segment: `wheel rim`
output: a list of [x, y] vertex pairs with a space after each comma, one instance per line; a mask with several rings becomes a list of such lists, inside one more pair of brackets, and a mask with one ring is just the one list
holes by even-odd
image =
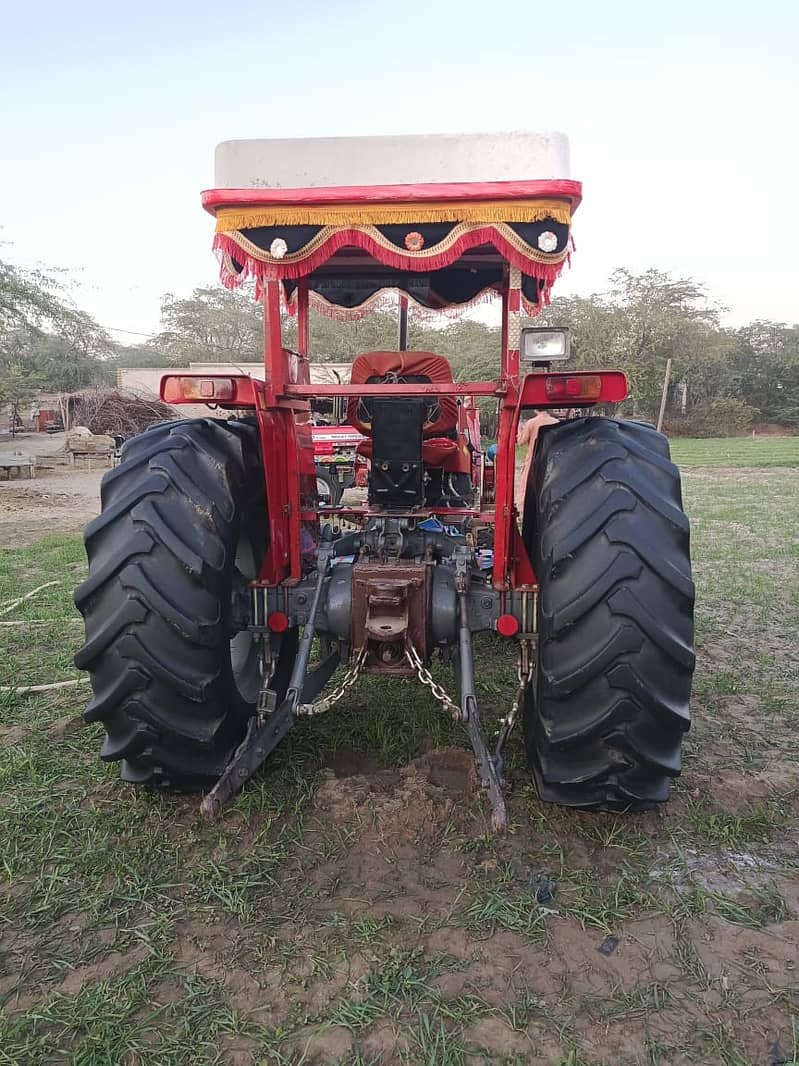
[[316, 481], [317, 489], [317, 497], [321, 506], [332, 506], [332, 490], [328, 481], [317, 475]]
[[[256, 702], [260, 685], [260, 677], [258, 649], [252, 632], [245, 628], [234, 634], [230, 640], [230, 658], [233, 681], [242, 700], [252, 705]], [[246, 533], [239, 537], [234, 565], [234, 575], [237, 571], [248, 582], [257, 576], [257, 565], [252, 544]], [[236, 596], [235, 580], [232, 596]]]

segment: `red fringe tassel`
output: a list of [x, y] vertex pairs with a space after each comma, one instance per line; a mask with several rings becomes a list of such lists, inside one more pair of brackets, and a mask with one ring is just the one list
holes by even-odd
[[[361, 230], [337, 230], [312, 253], [298, 262], [290, 263], [268, 264], [247, 253], [230, 234], [220, 233], [215, 236], [213, 246], [220, 261], [220, 279], [227, 289], [233, 289], [248, 277], [254, 277], [256, 284], [256, 298], [262, 297], [262, 282], [270, 280], [293, 279], [306, 276], [329, 259], [338, 251], [346, 247], [355, 247], [367, 252], [377, 261], [394, 269], [418, 272], [441, 269], [451, 264], [472, 248], [490, 243], [512, 265], [545, 283], [541, 296], [544, 304], [548, 304], [551, 287], [562, 271], [570, 255], [557, 262], [541, 263], [522, 254], [514, 247], [492, 226], [466, 232], [444, 252], [422, 258], [408, 256], [397, 250], [387, 249]], [[234, 259], [243, 266], [239, 274], [232, 270], [229, 259]]]

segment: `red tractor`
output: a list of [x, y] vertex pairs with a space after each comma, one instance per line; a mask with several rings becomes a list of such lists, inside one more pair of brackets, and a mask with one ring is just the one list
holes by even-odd
[[318, 500], [321, 507], [334, 506], [340, 502], [344, 491], [354, 486], [365, 487], [367, 483], [367, 460], [357, 452], [364, 439], [362, 433], [347, 425], [314, 424], [312, 429]]
[[[202, 809], [211, 816], [258, 769], [300, 716], [328, 711], [364, 673], [420, 680], [467, 729], [497, 831], [506, 826], [502, 750], [520, 716], [529, 763], [541, 799], [580, 808], [635, 811], [665, 800], [679, 768], [694, 664], [689, 528], [667, 440], [649, 425], [593, 415], [592, 406], [619, 403], [628, 395], [623, 372], [566, 370], [567, 331], [523, 328], [523, 318], [542, 307], [571, 250], [570, 226], [582, 186], [569, 178], [565, 137], [532, 134], [227, 142], [217, 148], [216, 187], [202, 196], [216, 223], [215, 246], [227, 286], [251, 276], [264, 309], [265, 379], [175, 372], [162, 379], [162, 398], [173, 405], [207, 400], [232, 416], [165, 422], [126, 442], [120, 465], [103, 477], [102, 512], [85, 530], [89, 575], [74, 596], [86, 625], [86, 642], [75, 661], [90, 672], [94, 695], [85, 717], [105, 726], [102, 758], [121, 761], [124, 781], [207, 790]], [[309, 384], [309, 306], [355, 312], [390, 289], [427, 308], [458, 307], [495, 293], [502, 306], [502, 360], [494, 381], [454, 381], [448, 360], [431, 352], [406, 351], [402, 318], [398, 351], [364, 352], [354, 360], [349, 384]], [[313, 397], [342, 398], [369, 465], [367, 499], [319, 508], [310, 407]], [[490, 630], [516, 646], [519, 688], [494, 747], [484, 737], [475, 685], [472, 636]], [[523, 415], [567, 408], [570, 417], [540, 428], [525, 486], [517, 486], [516, 441]], [[489, 485], [475, 415], [476, 400], [488, 397], [498, 404], [498, 435]], [[298, 314], [298, 352], [282, 347], [281, 301]], [[439, 685], [428, 670], [435, 657], [452, 664], [454, 685]]]

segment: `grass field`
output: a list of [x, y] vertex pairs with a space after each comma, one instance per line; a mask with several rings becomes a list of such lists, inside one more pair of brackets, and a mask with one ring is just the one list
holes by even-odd
[[[669, 439], [673, 460], [683, 468], [704, 467], [756, 468], [799, 467], [799, 436], [762, 436], [754, 438], [747, 436], [727, 438], [694, 438], [674, 437]], [[516, 453], [520, 461], [524, 458], [527, 449], [519, 447]]]
[[683, 467], [748, 467], [752, 468], [775, 467], [799, 467], [799, 436], [771, 437], [767, 436], [755, 437], [747, 436], [734, 438], [711, 439], [672, 438], [670, 442], [673, 460]]
[[[668, 806], [634, 817], [580, 815], [540, 804], [526, 774], [520, 737], [514, 737], [509, 767], [511, 832], [501, 841], [488, 836], [486, 808], [475, 787], [464, 734], [444, 717], [425, 690], [405, 682], [363, 681], [340, 711], [296, 728], [259, 776], [213, 826], [200, 821], [196, 797], [152, 794], [119, 784], [116, 769], [97, 760], [100, 736], [80, 719], [86, 687], [31, 697], [0, 691], [0, 1065], [70, 1063], [85, 1066], [404, 1063], [425, 1066], [540, 1063], [552, 1066], [774, 1066], [799, 1060], [799, 471], [781, 468], [799, 464], [795, 440], [675, 441], [693, 533], [699, 659], [684, 771]], [[71, 658], [82, 637], [70, 592], [85, 570], [80, 537], [67, 534], [0, 554], [0, 606], [56, 577], [61, 581], [3, 615], [0, 630], [0, 686], [76, 678]], [[480, 696], [489, 720], [506, 712], [513, 688], [513, 659], [500, 640], [483, 639], [477, 659]]]

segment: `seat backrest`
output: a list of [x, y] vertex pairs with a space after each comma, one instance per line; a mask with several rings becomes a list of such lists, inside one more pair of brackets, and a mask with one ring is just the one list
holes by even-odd
[[370, 397], [372, 420], [372, 462], [369, 483], [369, 502], [392, 510], [418, 507], [424, 502], [424, 478], [422, 429], [428, 414], [428, 407], [425, 396], [386, 398]]
[[[443, 357], [434, 353], [412, 351], [398, 352], [376, 351], [359, 355], [352, 364], [350, 384], [393, 383], [434, 383], [449, 384], [453, 383], [452, 371], [448, 361]], [[457, 426], [457, 400], [455, 396], [430, 396], [428, 417], [423, 428], [424, 437], [439, 436], [452, 430]], [[352, 397], [348, 402], [348, 422], [366, 436], [371, 434], [372, 416], [368, 398]]]

